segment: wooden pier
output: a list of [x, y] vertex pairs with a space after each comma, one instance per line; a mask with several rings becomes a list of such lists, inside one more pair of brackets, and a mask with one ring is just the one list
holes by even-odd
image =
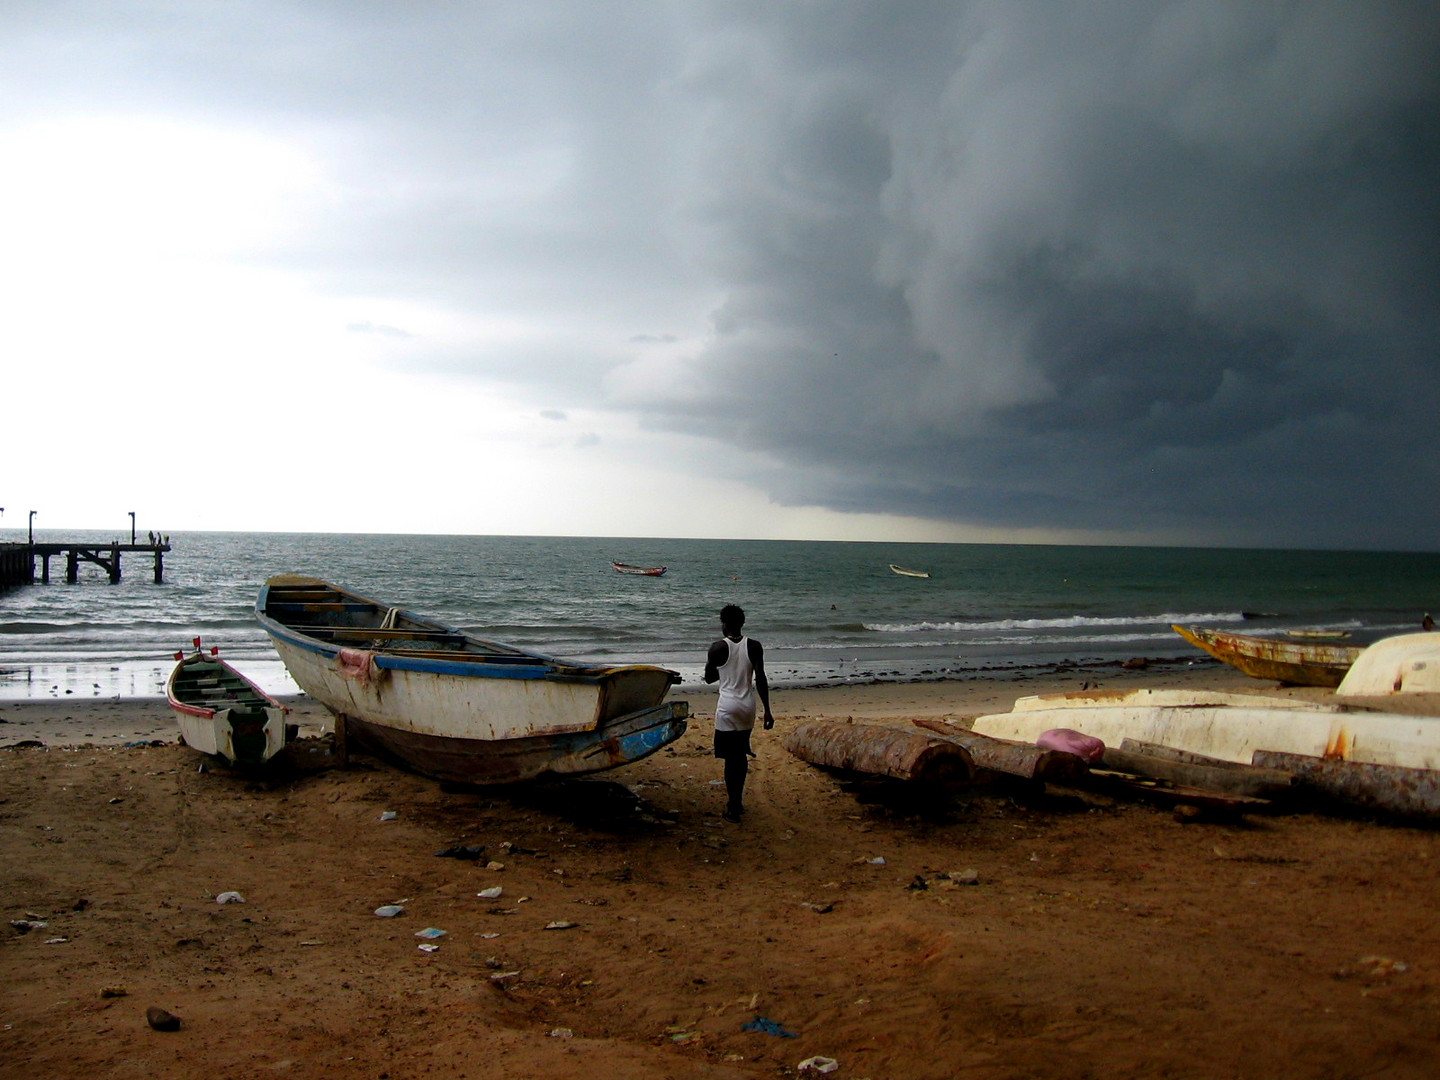
[[36, 583], [36, 560], [40, 563], [39, 583], [48, 584], [51, 576], [50, 559], [63, 555], [66, 559], [65, 581], [71, 584], [78, 582], [80, 564], [85, 561], [103, 568], [112, 584], [121, 582], [121, 553], [149, 553], [153, 558], [153, 581], [158, 584], [163, 582], [163, 555], [172, 549], [166, 537], [151, 543], [64, 541], [0, 544], [0, 587]]

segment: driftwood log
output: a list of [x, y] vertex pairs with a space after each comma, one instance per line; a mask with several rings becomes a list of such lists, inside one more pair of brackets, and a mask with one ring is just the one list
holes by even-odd
[[916, 719], [913, 723], [965, 749], [975, 769], [1004, 774], [1030, 780], [1062, 784], [1075, 784], [1088, 773], [1088, 766], [1078, 755], [1036, 747], [1032, 744], [989, 737], [936, 720]]
[[811, 719], [792, 728], [782, 737], [782, 745], [794, 755], [811, 764], [903, 780], [939, 784], [962, 784], [971, 781], [973, 770], [969, 753], [961, 746], [946, 739], [908, 729], [875, 724]]
[[1415, 821], [1440, 821], [1440, 770], [1325, 759], [1304, 755], [1262, 750], [1254, 752], [1253, 759], [1255, 766], [1285, 770], [1295, 774], [1300, 787], [1353, 810], [1373, 811]]
[[1104, 768], [1167, 781], [1190, 788], [1220, 793], [1264, 799], [1282, 798], [1290, 792], [1295, 781], [1294, 773], [1281, 768], [1265, 768], [1230, 762], [1154, 744], [1125, 739], [1120, 749], [1106, 748], [1103, 759]]

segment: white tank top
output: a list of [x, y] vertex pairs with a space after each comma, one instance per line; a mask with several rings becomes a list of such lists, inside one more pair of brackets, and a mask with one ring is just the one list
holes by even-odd
[[717, 704], [715, 722], [716, 730], [750, 730], [754, 726], [757, 710], [757, 699], [753, 684], [753, 669], [748, 650], [748, 638], [743, 638], [738, 642], [723, 638], [729, 650], [728, 658], [719, 669], [719, 699]]

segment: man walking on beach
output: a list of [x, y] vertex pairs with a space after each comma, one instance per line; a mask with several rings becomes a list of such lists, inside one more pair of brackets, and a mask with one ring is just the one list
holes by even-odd
[[723, 817], [738, 824], [744, 811], [743, 792], [748, 772], [748, 759], [751, 755], [750, 738], [757, 714], [757, 699], [763, 707], [764, 727], [768, 730], [774, 726], [761, 642], [742, 636], [746, 613], [739, 607], [730, 603], [719, 612], [723, 637], [712, 644], [708, 652], [703, 681], [708, 684], [719, 682], [719, 697], [715, 714], [714, 756], [724, 761], [724, 777], [728, 801]]

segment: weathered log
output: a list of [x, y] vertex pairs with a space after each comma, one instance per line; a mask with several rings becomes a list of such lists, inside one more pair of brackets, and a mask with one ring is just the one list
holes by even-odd
[[915, 725], [936, 733], [967, 751], [974, 768], [1032, 780], [1062, 784], [1074, 784], [1088, 772], [1088, 765], [1076, 755], [1037, 747], [1032, 744], [989, 737], [939, 721], [926, 718], [913, 720]]
[[793, 727], [782, 737], [782, 745], [794, 755], [812, 764], [911, 781], [959, 784], [969, 782], [973, 775], [970, 755], [963, 747], [951, 741], [911, 730], [883, 725], [821, 720], [810, 720]]
[[1253, 762], [1256, 766], [1288, 770], [1296, 775], [1299, 786], [1353, 809], [1379, 812], [1417, 821], [1440, 821], [1440, 770], [1436, 770], [1321, 758], [1305, 755], [1261, 750], [1254, 753]]
[[1157, 745], [1125, 739], [1120, 749], [1107, 747], [1102, 761], [1107, 769], [1164, 780], [1191, 788], [1264, 799], [1281, 797], [1290, 792], [1295, 780], [1293, 773], [1280, 769], [1260, 768], [1221, 760]]

